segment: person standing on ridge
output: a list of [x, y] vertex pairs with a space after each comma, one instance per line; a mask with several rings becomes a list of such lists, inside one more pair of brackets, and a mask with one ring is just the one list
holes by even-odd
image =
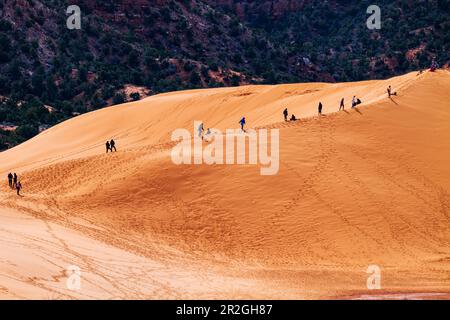
[[439, 66], [435, 59], [433, 59], [432, 62], [430, 69], [431, 72], [435, 72], [439, 67]]
[[344, 98], [342, 98], [340, 104], [340, 106], [339, 111], [344, 110], [345, 110], [345, 107]]
[[321, 102], [319, 102], [318, 111], [319, 116], [323, 115], [322, 114], [322, 112], [323, 106]]
[[288, 121], [288, 110], [286, 107], [283, 112], [284, 117], [285, 121]]
[[13, 187], [13, 177], [12, 173], [9, 173], [8, 176], [8, 183], [10, 188], [12, 189]]
[[117, 150], [115, 146], [115, 141], [112, 139], [111, 138], [110, 145], [110, 149], [112, 153], [114, 149], [114, 152], [117, 152]]
[[246, 120], [244, 116], [239, 122], [239, 123], [241, 126], [241, 130], [244, 132], [246, 132], [244, 128], [245, 124], [246, 124]]
[[106, 143], [106, 152], [107, 154], [110, 150], [112, 152], [110, 145], [110, 143], [108, 140]]

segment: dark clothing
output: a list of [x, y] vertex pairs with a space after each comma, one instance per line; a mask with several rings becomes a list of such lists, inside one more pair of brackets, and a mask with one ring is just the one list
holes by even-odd
[[288, 109], [285, 109], [283, 112], [284, 118], [286, 122], [288, 118]]
[[340, 104], [339, 112], [341, 110], [345, 110], [344, 99], [343, 97]]
[[9, 187], [12, 188], [13, 188], [13, 176], [10, 172], [8, 175], [8, 179]]
[[17, 192], [17, 195], [20, 195], [20, 191], [22, 187], [22, 186], [20, 182], [19, 182], [15, 184]]
[[294, 114], [291, 116], [290, 122], [291, 121], [296, 121], [297, 120]]
[[112, 151], [110, 145], [110, 143], [108, 142], [106, 142], [106, 153], [109, 153], [107, 152]]
[[111, 152], [112, 152], [114, 148], [115, 153], [117, 151], [115, 146], [115, 142], [116, 141], [112, 140], [110, 142], [110, 148]]
[[244, 128], [246, 122], [245, 118], [242, 118], [239, 123], [240, 123], [241, 127], [241, 130], [244, 131], [245, 131]]
[[16, 174], [16, 173], [14, 173], [13, 179], [14, 187], [17, 183], [18, 178]]
[[318, 111], [321, 116], [322, 112], [323, 106], [321, 102], [320, 102], [318, 107]]

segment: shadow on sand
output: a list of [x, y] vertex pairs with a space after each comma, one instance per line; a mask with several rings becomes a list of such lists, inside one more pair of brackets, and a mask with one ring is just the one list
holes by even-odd
[[396, 105], [400, 105], [391, 97], [388, 98]]

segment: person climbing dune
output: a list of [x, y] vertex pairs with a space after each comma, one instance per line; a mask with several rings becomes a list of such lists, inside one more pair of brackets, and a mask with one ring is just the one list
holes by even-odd
[[198, 137], [203, 139], [204, 124], [202, 123], [201, 123], [198, 128]]
[[15, 184], [16, 192], [17, 190], [17, 195], [20, 196], [20, 191], [22, 188], [22, 186], [20, 181], [19, 181]]
[[111, 148], [110, 143], [108, 140], [106, 143], [106, 152], [107, 154], [110, 150], [112, 152]]
[[353, 96], [352, 101], [352, 108], [355, 108], [357, 104], [357, 101], [356, 96]]
[[13, 189], [16, 185], [18, 180], [18, 177], [16, 173], [14, 173], [13, 176]]
[[344, 98], [342, 98], [340, 104], [340, 106], [339, 111], [344, 110], [345, 110]]
[[10, 188], [12, 189], [13, 187], [13, 177], [12, 173], [9, 173], [8, 176], [8, 183]]
[[246, 124], [246, 120], [244, 116], [239, 122], [239, 123], [241, 126], [241, 130], [244, 132], [246, 132], [244, 128], [245, 124]]
[[319, 116], [323, 115], [322, 114], [322, 112], [323, 106], [321, 102], [319, 102], [318, 111]]
[[286, 107], [283, 112], [284, 117], [285, 121], [288, 121], [288, 110]]

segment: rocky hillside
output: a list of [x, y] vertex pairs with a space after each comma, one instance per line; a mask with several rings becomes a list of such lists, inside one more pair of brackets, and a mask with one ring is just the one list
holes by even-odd
[[[377, 1], [382, 10], [382, 29], [373, 31], [366, 29], [366, 10], [371, 1], [251, 0], [106, 0], [101, 1], [27, 0], [0, 0], [0, 149], [7, 148], [27, 139], [49, 126], [78, 114], [109, 105], [139, 99], [145, 95], [181, 89], [239, 85], [251, 83], [279, 83], [309, 81], [343, 81], [387, 77], [427, 66], [434, 57], [443, 65], [449, 62], [450, 25], [448, 17], [449, 3], [445, 0], [415, 1]], [[69, 30], [66, 26], [66, 8], [73, 3], [81, 7], [81, 30]]]
[[251, 20], [263, 16], [277, 19], [288, 13], [291, 13], [303, 10], [306, 4], [313, 1], [307, 0], [261, 0], [257, 1], [247, 0], [207, 0], [212, 5], [219, 6], [233, 12], [242, 19], [247, 20]]
[[279, 45], [280, 50], [286, 53], [291, 70], [296, 70], [295, 66], [301, 65], [302, 78], [309, 80], [347, 81], [365, 79], [384, 78], [416, 69], [428, 67], [434, 58], [442, 65], [448, 65], [450, 61], [450, 21], [448, 17], [450, 1], [444, 0], [418, 1], [399, 1], [381, 0], [376, 3], [381, 8], [381, 30], [369, 30], [366, 25], [368, 15], [367, 8], [374, 3], [369, 0], [358, 1], [340, 0], [317, 1], [305, 0], [210, 0], [210, 2], [221, 7], [230, 14], [236, 15], [254, 30], [259, 29], [264, 31], [269, 42]]

